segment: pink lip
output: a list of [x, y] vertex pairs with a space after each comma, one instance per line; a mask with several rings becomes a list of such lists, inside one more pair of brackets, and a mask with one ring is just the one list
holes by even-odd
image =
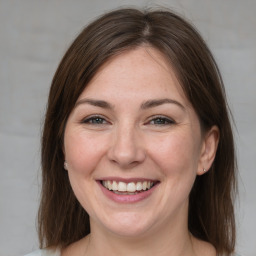
[[[146, 191], [141, 192], [137, 194], [131, 195], [123, 195], [115, 194], [114, 192], [110, 191], [102, 185], [100, 181], [97, 181], [104, 195], [113, 201], [119, 203], [134, 203], [139, 202], [149, 197], [155, 190], [158, 187], [159, 183], [155, 184], [152, 188]], [[118, 179], [114, 178], [113, 180], [117, 181], [121, 181], [126, 182], [128, 183], [127, 179]], [[109, 176], [107, 180], [111, 180]], [[135, 179], [132, 179], [132, 181], [135, 181]], [[141, 180], [142, 179], [138, 180], [141, 181]], [[144, 180], [146, 180], [145, 178]], [[148, 179], [147, 181], [149, 181]]]

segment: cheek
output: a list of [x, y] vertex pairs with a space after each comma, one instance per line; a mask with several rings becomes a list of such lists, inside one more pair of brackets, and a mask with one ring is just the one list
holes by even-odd
[[103, 154], [104, 150], [104, 146], [102, 142], [102, 138], [96, 138], [85, 133], [77, 131], [72, 133], [67, 131], [65, 138], [65, 157], [69, 167], [69, 169], [78, 174], [83, 175], [90, 174], [94, 169], [97, 164], [100, 160]]
[[172, 134], [155, 139], [148, 148], [150, 149], [150, 154], [152, 158], [161, 168], [165, 175], [175, 174], [180, 175], [187, 173], [196, 173], [197, 169], [197, 165], [199, 157], [200, 147], [199, 139], [195, 138], [196, 136], [189, 132], [184, 132], [176, 132]]
[[65, 159], [68, 164], [68, 173], [71, 186], [78, 200], [86, 211], [91, 212], [91, 203], [90, 198], [93, 198], [94, 189], [95, 184], [90, 181], [92, 181], [99, 162], [103, 154], [103, 143], [99, 143], [104, 138], [96, 138], [87, 134], [84, 131], [76, 129], [69, 129], [67, 128], [64, 139]]

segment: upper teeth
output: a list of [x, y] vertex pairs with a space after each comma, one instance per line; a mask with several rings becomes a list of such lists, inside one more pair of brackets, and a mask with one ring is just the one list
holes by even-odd
[[102, 181], [103, 186], [109, 190], [124, 192], [132, 192], [145, 190], [150, 189], [153, 185], [154, 184], [152, 181], [134, 182], [124, 183], [126, 182], [111, 181], [107, 180], [109, 181], [103, 180], [105, 181]]

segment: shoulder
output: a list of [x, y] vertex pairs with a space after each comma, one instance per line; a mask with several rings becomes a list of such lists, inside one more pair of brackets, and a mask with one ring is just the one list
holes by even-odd
[[41, 256], [42, 254], [42, 250], [38, 250], [36, 251], [35, 251], [25, 255], [26, 256]]
[[41, 250], [37, 250], [26, 255], [24, 256], [60, 256], [61, 254], [59, 249], [51, 250], [53, 249], [43, 249]]

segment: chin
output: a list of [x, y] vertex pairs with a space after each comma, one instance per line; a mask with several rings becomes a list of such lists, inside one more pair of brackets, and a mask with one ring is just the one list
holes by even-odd
[[118, 236], [120, 236], [128, 238], [133, 238], [142, 236], [149, 231], [155, 221], [151, 220], [152, 221], [148, 220], [145, 216], [145, 213], [140, 215], [141, 214], [135, 213], [129, 213], [125, 212], [127, 213], [121, 213], [115, 214], [111, 217], [108, 216], [106, 222], [102, 220], [101, 224], [104, 228], [106, 230]]

